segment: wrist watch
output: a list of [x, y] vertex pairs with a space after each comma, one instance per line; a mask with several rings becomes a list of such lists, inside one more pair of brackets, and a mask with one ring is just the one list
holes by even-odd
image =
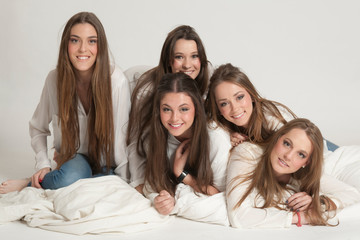
[[182, 183], [184, 179], [188, 174], [188, 172], [184, 170], [182, 172], [176, 179], [178, 183]]

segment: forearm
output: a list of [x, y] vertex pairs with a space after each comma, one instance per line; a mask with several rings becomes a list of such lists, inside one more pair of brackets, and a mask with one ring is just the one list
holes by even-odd
[[197, 192], [203, 192], [207, 194], [208, 195], [213, 195], [220, 192], [219, 191], [219, 190], [213, 186], [212, 185], [202, 186], [201, 185], [201, 190], [197, 184], [196, 180], [191, 174], [187, 174], [187, 176], [183, 179], [183, 183], [190, 186]]

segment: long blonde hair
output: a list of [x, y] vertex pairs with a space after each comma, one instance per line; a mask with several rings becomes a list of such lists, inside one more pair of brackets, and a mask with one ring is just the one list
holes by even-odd
[[328, 221], [330, 217], [324, 213], [321, 204], [325, 205], [325, 210], [335, 210], [336, 206], [330, 198], [319, 194], [320, 188], [320, 179], [322, 174], [323, 160], [323, 138], [321, 133], [317, 126], [307, 119], [299, 118], [290, 121], [281, 127], [278, 131], [273, 134], [267, 143], [263, 154], [260, 159], [257, 166], [254, 171], [247, 175], [243, 176], [241, 175], [234, 178], [231, 182], [241, 181], [231, 189], [228, 194], [237, 190], [234, 188], [250, 180], [250, 184], [246, 191], [234, 208], [238, 208], [255, 188], [258, 192], [257, 197], [262, 197], [264, 200], [264, 205], [255, 207], [264, 208], [274, 207], [285, 211], [283, 199], [285, 191], [293, 191], [293, 189], [289, 189], [286, 185], [277, 181], [274, 175], [270, 157], [271, 153], [277, 142], [281, 137], [295, 128], [304, 130], [311, 142], [313, 149], [307, 165], [294, 173], [292, 173], [292, 177], [300, 183], [300, 192], [305, 192], [313, 198], [312, 202], [308, 208], [311, 209], [310, 220], [310, 224], [315, 225], [330, 225]]
[[88, 23], [94, 27], [97, 33], [97, 44], [98, 50], [90, 85], [89, 91], [90, 101], [90, 105], [88, 125], [88, 134], [89, 144], [88, 146], [89, 162], [94, 173], [100, 172], [100, 161], [103, 156], [106, 160], [106, 164], [109, 170], [111, 166], [111, 162], [113, 155], [113, 149], [114, 135], [111, 81], [110, 62], [107, 41], [104, 28], [95, 14], [87, 12], [80, 12], [69, 19], [64, 29], [61, 40], [57, 68], [57, 95], [62, 138], [60, 153], [58, 159], [58, 168], [64, 163], [72, 158], [80, 147], [78, 109], [78, 96], [76, 90], [76, 80], [74, 67], [71, 63], [68, 53], [68, 46], [72, 27], [78, 24]]
[[[288, 108], [282, 104], [262, 98], [245, 73], [238, 68], [229, 63], [220, 66], [215, 70], [210, 80], [209, 90], [205, 104], [209, 122], [213, 121], [217, 123], [217, 125], [223, 128], [229, 132], [239, 132], [247, 135], [252, 143], [263, 143], [274, 131], [274, 130], [265, 117], [265, 112], [266, 112], [275, 117], [282, 123], [286, 123], [286, 121], [276, 106], [282, 106], [295, 117], [295, 114]], [[223, 82], [228, 82], [239, 86], [245, 89], [249, 94], [253, 102], [253, 111], [247, 128], [237, 126], [224, 118], [221, 114], [216, 103], [215, 90], [218, 85]]]

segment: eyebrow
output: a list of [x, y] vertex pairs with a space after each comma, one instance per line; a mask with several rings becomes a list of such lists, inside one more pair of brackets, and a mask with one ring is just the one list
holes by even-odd
[[[179, 54], [185, 54], [182, 52], [175, 52], [174, 55]], [[193, 51], [195, 52], [191, 52], [190, 54], [198, 54], [198, 51]]]
[[[238, 94], [243, 92], [244, 91], [240, 91], [236, 92], [233, 96], [239, 95]], [[225, 98], [224, 99], [220, 99], [216, 100], [219, 102], [220, 101], [228, 100]]]
[[[72, 35], [69, 36], [72, 37], [80, 38], [80, 36], [74, 34]], [[86, 37], [89, 38], [97, 38], [97, 36], [88, 36], [90, 37]]]
[[[178, 106], [179, 107], [187, 106], [190, 104], [186, 103], [184, 103]], [[167, 104], [165, 103], [161, 105], [164, 106], [164, 105], [170, 107], [170, 108], [172, 107]]]

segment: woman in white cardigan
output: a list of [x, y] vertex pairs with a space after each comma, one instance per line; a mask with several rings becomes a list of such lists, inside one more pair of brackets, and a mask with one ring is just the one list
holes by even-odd
[[336, 210], [359, 201], [360, 195], [356, 189], [331, 177], [322, 174], [323, 158], [323, 139], [320, 131], [310, 120], [298, 118], [287, 123], [271, 136], [266, 144], [258, 145], [248, 142], [243, 143], [234, 148], [229, 161], [227, 181], [227, 205], [230, 223], [234, 227], [289, 227], [292, 223], [299, 226], [303, 224], [318, 225], [336, 225], [336, 221], [330, 224], [329, 220], [334, 216]]
[[[61, 40], [57, 68], [49, 73], [44, 86], [40, 101], [29, 124], [30, 128], [31, 144], [36, 155], [36, 172], [29, 178], [18, 180], [8, 180], [0, 185], [0, 194], [18, 190], [30, 185], [37, 188], [54, 189], [66, 186], [82, 178], [88, 178], [95, 174], [107, 174], [115, 172], [126, 181], [130, 178], [125, 147], [125, 134], [130, 106], [130, 88], [125, 76], [119, 68], [110, 64], [108, 46], [104, 28], [95, 14], [87, 12], [80, 12], [69, 19], [64, 29]], [[54, 141], [55, 155], [54, 159], [57, 163], [56, 169], [52, 170], [50, 161], [48, 157], [47, 136], [51, 135], [49, 127], [52, 122]]]

